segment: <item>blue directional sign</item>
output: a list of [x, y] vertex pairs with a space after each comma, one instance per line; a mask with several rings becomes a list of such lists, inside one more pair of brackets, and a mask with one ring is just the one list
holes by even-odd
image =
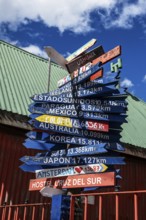
[[[84, 104], [83, 109], [87, 108], [91, 110], [92, 109], [96, 110], [93, 112], [77, 110], [71, 110], [70, 106], [63, 106], [67, 108], [66, 109], [56, 108], [49, 108], [49, 104], [48, 103], [48, 107], [46, 103], [46, 108], [39, 107], [39, 105], [38, 106], [33, 103], [34, 104], [29, 107], [29, 111], [34, 114], [38, 114], [39, 117], [42, 114], [47, 114], [57, 116], [61, 116], [77, 118], [92, 119], [92, 120], [105, 121], [122, 122], [126, 122], [126, 117], [128, 117], [124, 114], [119, 115], [120, 112], [126, 112], [126, 107], [117, 106], [103, 107], [102, 109], [106, 110], [105, 111], [105, 112], [102, 112], [101, 107], [95, 106], [85, 105]], [[107, 112], [108, 114], [106, 114], [106, 111], [110, 110], [112, 111], [108, 112]], [[111, 113], [118, 113], [116, 114], [110, 114]], [[41, 103], [36, 103], [38, 104], [43, 104]], [[31, 117], [33, 117], [32, 115]]]
[[58, 146], [58, 148], [59, 150], [55, 151], [51, 150], [45, 153], [38, 153], [37, 156], [41, 156], [39, 157], [46, 156], [54, 157], [59, 156], [76, 156], [87, 155], [91, 155], [105, 153], [108, 151], [105, 149], [103, 144], [100, 145], [93, 145], [77, 147], [66, 149], [68, 148], [64, 149], [61, 149], [61, 151]]
[[88, 88], [83, 90], [82, 88], [81, 90], [77, 88], [77, 89], [72, 90], [71, 92], [63, 93], [57, 97], [63, 97], [67, 98], [66, 97], [70, 98], [77, 97], [81, 97], [81, 94], [84, 94], [84, 97], [89, 96], [97, 95], [98, 96], [103, 96], [107, 95], [108, 92], [108, 95], [114, 93], [114, 94], [118, 94], [120, 93], [118, 89], [115, 88], [116, 84], [117, 86], [117, 81], [114, 82], [113, 82], [108, 86], [100, 86], [96, 84], [95, 83], [94, 87], [90, 87], [88, 90]]
[[23, 164], [18, 167], [25, 172], [30, 172], [34, 173], [36, 171], [34, 170], [39, 170], [43, 169], [50, 168], [50, 166], [45, 166], [37, 165], [33, 165]]
[[98, 156], [99, 157], [94, 156], [94, 157], [92, 156], [88, 157], [90, 156], [72, 157], [41, 157], [29, 156], [25, 156], [19, 159], [21, 160], [21, 161], [29, 165], [65, 165], [76, 165], [76, 164], [80, 165], [95, 164], [102, 163], [106, 165], [106, 164], [113, 165], [119, 164], [121, 165], [125, 164], [124, 159], [126, 158], [122, 157], [105, 157], [107, 156], [102, 157]]
[[[29, 111], [33, 113], [43, 114], [58, 115], [62, 115], [76, 117], [87, 117], [86, 114], [82, 113], [85, 111], [89, 112], [108, 113], [126, 113], [127, 108], [124, 102], [122, 102], [118, 104], [115, 103], [117, 102], [113, 102], [113, 105], [105, 105], [95, 104], [95, 101], [94, 104], [90, 104], [72, 105], [62, 105], [64, 106], [57, 104], [37, 103], [34, 103], [29, 106]], [[109, 118], [107, 117], [101, 117], [104, 118]], [[115, 117], [110, 117], [113, 118]], [[119, 117], [119, 114], [118, 115]]]
[[93, 81], [89, 81], [84, 83], [79, 84], [74, 88], [70, 82], [70, 87], [69, 85], [55, 90], [45, 94], [48, 94], [46, 95], [53, 96], [59, 96], [66, 93], [72, 92], [74, 89], [78, 91], [78, 90], [87, 89], [94, 87], [99, 87], [104, 86], [115, 85], [117, 84], [119, 80], [114, 79], [114, 74], [112, 75], [113, 81], [109, 80], [109, 78], [107, 77], [103, 77], [100, 79], [95, 80]]
[[108, 79], [110, 78], [106, 77], [102, 77], [102, 78], [94, 80], [95, 81], [89, 81], [82, 84], [80, 84], [77, 86], [77, 90], [83, 90], [95, 87], [102, 87], [100, 86], [104, 87], [105, 86], [116, 85], [119, 81], [120, 80], [116, 80], [112, 81]]
[[[94, 139], [90, 139], [81, 137], [73, 136], [64, 135], [58, 134], [50, 134], [47, 138], [47, 142], [56, 143], [68, 144], [81, 145], [93, 145], [102, 143], [104, 142]], [[37, 132], [36, 132], [31, 131], [26, 134], [29, 138], [33, 139], [37, 139]]]
[[[62, 146], [57, 144], [49, 143], [45, 143], [45, 142], [40, 140], [39, 142], [36, 140], [32, 140], [28, 138], [27, 138], [23, 144], [23, 146], [24, 146], [29, 149], [44, 150], [42, 151], [46, 150], [50, 151], [51, 149], [55, 149], [54, 150], [59, 148], [60, 150], [62, 147]], [[63, 147], [65, 147], [64, 145]]]
[[[98, 140], [102, 140], [108, 142], [118, 142], [121, 136], [119, 133], [120, 131], [118, 129], [112, 132], [113, 131], [107, 132], [100, 132], [85, 130], [83, 130], [75, 128], [70, 128], [63, 126], [56, 125], [40, 122], [39, 122], [35, 120], [34, 119], [32, 123], [34, 127], [40, 130], [40, 128], [44, 134], [43, 130], [44, 131], [49, 131], [56, 132], [61, 135], [62, 134], [67, 134], [73, 136], [75, 135], [81, 137], [93, 138]], [[48, 132], [46, 135], [46, 138], [50, 136]]]

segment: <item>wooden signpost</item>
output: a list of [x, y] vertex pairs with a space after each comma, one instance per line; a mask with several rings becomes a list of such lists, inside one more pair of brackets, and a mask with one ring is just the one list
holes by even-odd
[[[121, 54], [121, 47], [118, 46], [105, 53], [102, 46], [97, 47], [88, 52], [87, 50], [96, 43], [96, 39], [92, 39], [72, 54], [66, 59], [52, 47], [46, 47], [45, 49], [49, 57], [61, 66], [71, 74], [65, 77], [58, 82], [58, 89], [48, 93], [36, 94], [32, 97], [33, 103], [28, 106], [31, 113], [29, 123], [33, 126], [33, 130], [26, 134], [27, 138], [23, 144], [27, 148], [43, 151], [33, 156], [23, 156], [20, 160], [24, 163], [19, 167], [25, 172], [32, 172], [36, 174], [36, 179], [30, 180], [29, 191], [44, 190], [46, 186], [55, 189], [66, 189], [70, 191], [75, 188], [93, 188], [111, 186], [115, 186], [118, 177], [114, 169], [114, 165], [125, 165], [124, 157], [120, 157], [118, 152], [125, 151], [120, 141], [121, 124], [126, 121], [126, 113], [128, 104], [126, 101], [127, 94], [119, 89], [119, 82], [120, 78], [119, 74], [123, 64], [119, 58], [117, 63], [110, 64], [112, 73], [110, 79], [104, 73], [102, 65], [117, 57]], [[57, 192], [52, 190], [52, 194]]]

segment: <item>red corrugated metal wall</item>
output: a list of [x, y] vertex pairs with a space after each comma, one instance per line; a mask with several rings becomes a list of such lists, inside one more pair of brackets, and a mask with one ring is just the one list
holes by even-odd
[[26, 137], [25, 136], [26, 131], [24, 130], [14, 128], [5, 126], [1, 126], [0, 129], [0, 205], [5, 203], [8, 204], [18, 204], [26, 202], [28, 199], [28, 203], [47, 202], [49, 202], [49, 199], [47, 198], [42, 197], [39, 192], [29, 192], [28, 190], [29, 180], [36, 177], [34, 176], [36, 175], [29, 173], [24, 172], [18, 167], [23, 163], [18, 159], [25, 155], [34, 155], [37, 151], [26, 149], [22, 144], [24, 141]]
[[[1, 126], [0, 129], [0, 204], [19, 204], [23, 203], [28, 199], [28, 203], [49, 202], [49, 199], [42, 197], [38, 191], [30, 192], [28, 190], [29, 181], [31, 178], [35, 178], [34, 174], [26, 173], [22, 171], [19, 167], [22, 164], [19, 160], [19, 158], [25, 155], [34, 155], [37, 151], [26, 149], [22, 144], [25, 139], [25, 134], [27, 131], [10, 127], [5, 126]], [[146, 176], [145, 178], [146, 170], [146, 160], [132, 156], [124, 155], [126, 158], [126, 165], [122, 166], [116, 166], [121, 169], [122, 181], [120, 179], [121, 191], [134, 190], [146, 190]], [[131, 196], [127, 197], [123, 196], [120, 199], [120, 215], [122, 220], [129, 220], [126, 213], [131, 213], [130, 219], [133, 220], [133, 205]], [[110, 220], [114, 219], [113, 213], [113, 209], [115, 209], [115, 203], [110, 195], [110, 197], [103, 200], [103, 205], [105, 212], [103, 212], [103, 219], [107, 219], [108, 215]], [[94, 220], [97, 215], [98, 199], [95, 206], [90, 206], [89, 213], [88, 211], [89, 218]], [[138, 198], [140, 202], [139, 209], [142, 214], [146, 203], [146, 199], [143, 195]], [[114, 191], [114, 187], [110, 188], [105, 188], [98, 191]], [[141, 216], [140, 220], [145, 220], [145, 213]]]

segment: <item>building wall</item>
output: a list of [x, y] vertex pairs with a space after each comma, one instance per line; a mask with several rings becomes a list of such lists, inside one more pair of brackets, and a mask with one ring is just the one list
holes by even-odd
[[[25, 136], [26, 130], [19, 129], [8, 126], [0, 126], [0, 204], [20, 204], [28, 201], [28, 203], [49, 202], [51, 201], [47, 198], [45, 198], [40, 195], [39, 191], [29, 192], [28, 189], [29, 181], [31, 178], [35, 178], [34, 174], [24, 172], [18, 167], [23, 163], [18, 159], [25, 155], [34, 155], [37, 151], [26, 149], [22, 144], [26, 137]], [[120, 191], [139, 190], [146, 190], [146, 160], [141, 158], [120, 154], [126, 157], [126, 165], [115, 167], [121, 169], [121, 174], [122, 178], [119, 182], [121, 186]], [[133, 214], [134, 210], [133, 205], [133, 200], [132, 196], [121, 196], [119, 199], [119, 215], [121, 220], [134, 220]], [[103, 219], [114, 219], [115, 207], [115, 200], [114, 196], [103, 197]], [[141, 220], [145, 220], [145, 210], [146, 198], [146, 194], [142, 195], [138, 198], [139, 204], [139, 216]], [[88, 219], [93, 220], [97, 219], [98, 213], [98, 196], [96, 199], [95, 206], [89, 205], [88, 215]], [[114, 191], [114, 187], [109, 188], [104, 188], [98, 191], [99, 192]]]
[[35, 178], [35, 175], [32, 173], [27, 173], [22, 171], [19, 167], [22, 163], [22, 162], [18, 160], [23, 156], [26, 155], [33, 155], [38, 152], [34, 150], [26, 149], [22, 144], [26, 138], [25, 136], [26, 130], [23, 130], [8, 126], [0, 126], [0, 205], [5, 204], [3, 203], [10, 204], [17, 204], [26, 202], [28, 199], [28, 203], [47, 202], [50, 200], [47, 198], [42, 197], [38, 191], [34, 192], [29, 192], [28, 189], [29, 184], [29, 180]]

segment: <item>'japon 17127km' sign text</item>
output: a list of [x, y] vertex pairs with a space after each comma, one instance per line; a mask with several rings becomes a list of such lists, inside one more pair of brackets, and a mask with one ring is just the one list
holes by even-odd
[[46, 186], [50, 186], [54, 188], [66, 189], [71, 188], [80, 188], [89, 187], [93, 187], [98, 186], [96, 187], [109, 186], [114, 186], [115, 184], [115, 172], [108, 172], [104, 173], [96, 174], [79, 175], [64, 177], [49, 178], [35, 179], [30, 180], [29, 189], [29, 191], [40, 190]]

